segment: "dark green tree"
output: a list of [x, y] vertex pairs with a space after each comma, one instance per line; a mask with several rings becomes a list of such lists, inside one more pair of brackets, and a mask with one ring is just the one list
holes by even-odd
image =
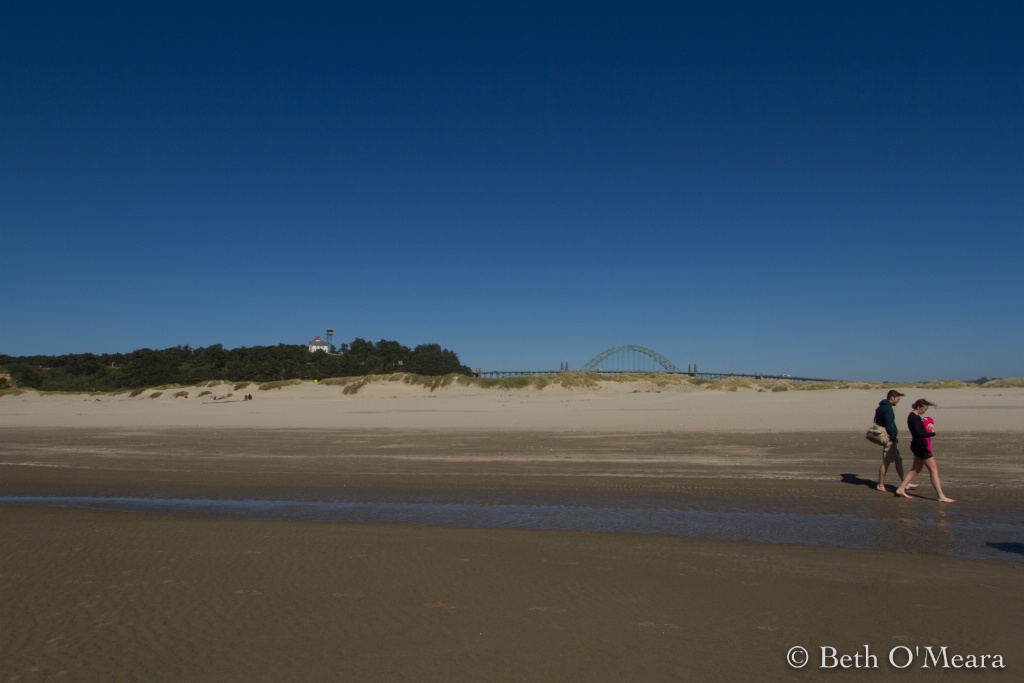
[[427, 375], [441, 375], [453, 373], [471, 374], [470, 369], [460, 363], [455, 353], [436, 344], [421, 345], [412, 350], [396, 341], [382, 339], [376, 343], [359, 338], [342, 345], [340, 354], [312, 352], [302, 345], [244, 347], [228, 350], [219, 344], [194, 349], [187, 345], [160, 350], [144, 348], [125, 354], [73, 354], [61, 356], [38, 356], [16, 357], [0, 355], [0, 369], [10, 374], [13, 385], [41, 390], [90, 391], [106, 391], [174, 384], [195, 384], [211, 380], [259, 382], [294, 379], [322, 379], [334, 377], [406, 372]]

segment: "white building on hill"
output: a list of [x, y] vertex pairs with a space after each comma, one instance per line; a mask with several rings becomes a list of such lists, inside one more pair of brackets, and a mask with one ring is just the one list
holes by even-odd
[[327, 341], [323, 340], [317, 335], [313, 340], [309, 342], [308, 348], [310, 352], [314, 352], [318, 351], [327, 352], [329, 351], [329, 346]]

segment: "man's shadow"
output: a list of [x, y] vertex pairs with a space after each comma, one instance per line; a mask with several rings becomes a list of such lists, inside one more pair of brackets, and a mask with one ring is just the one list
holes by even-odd
[[869, 487], [873, 489], [877, 489], [877, 481], [873, 479], [865, 479], [854, 473], [841, 473], [841, 479], [842, 483]]
[[992, 548], [1006, 552], [1024, 555], [1024, 543], [1004, 542], [989, 542], [985, 544]]

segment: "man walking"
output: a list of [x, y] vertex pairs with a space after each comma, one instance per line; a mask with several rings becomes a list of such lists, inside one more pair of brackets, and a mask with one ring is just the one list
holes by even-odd
[[890, 390], [885, 399], [881, 401], [876, 409], [874, 417], [874, 423], [884, 428], [889, 436], [889, 443], [883, 447], [882, 458], [879, 471], [877, 489], [886, 493], [885, 479], [889, 464], [893, 462], [901, 483], [905, 477], [901, 455], [898, 448], [898, 430], [893, 409], [904, 395], [896, 390]]

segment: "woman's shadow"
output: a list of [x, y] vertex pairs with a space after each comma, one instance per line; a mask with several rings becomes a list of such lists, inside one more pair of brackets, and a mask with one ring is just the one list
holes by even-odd
[[842, 483], [869, 487], [873, 489], [877, 489], [877, 481], [873, 479], [865, 479], [854, 473], [842, 473], [841, 476]]

